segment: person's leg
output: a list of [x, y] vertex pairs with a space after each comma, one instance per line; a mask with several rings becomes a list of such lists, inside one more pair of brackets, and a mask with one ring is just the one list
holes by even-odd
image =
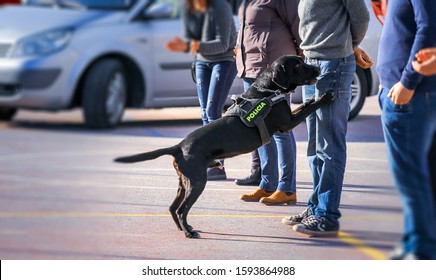
[[278, 158], [281, 174], [277, 190], [285, 192], [296, 193], [296, 153], [297, 155], [296, 147], [296, 143], [294, 135], [292, 131], [284, 133], [278, 133], [276, 140], [277, 147], [278, 151]]
[[203, 125], [205, 125], [209, 122], [206, 109], [207, 108], [209, 88], [211, 76], [212, 72], [211, 69], [206, 62], [198, 61], [197, 59], [196, 64], [196, 70], [197, 92], [200, 106], [201, 114]]
[[259, 187], [265, 190], [270, 191], [275, 191], [277, 187], [278, 183], [278, 166], [277, 155], [276, 138], [274, 134], [269, 143], [262, 146], [258, 148], [259, 155], [261, 164], [261, 181]]
[[[261, 187], [264, 179], [269, 177], [271, 182], [275, 182], [275, 191], [271, 196], [260, 199], [260, 202], [266, 204], [281, 204], [293, 202], [296, 202], [296, 145], [294, 136], [292, 132], [276, 132], [273, 136], [275, 147], [274, 151], [266, 148], [264, 153], [260, 152], [262, 167], [262, 176]], [[260, 151], [268, 145], [266, 145], [258, 149]], [[279, 163], [280, 164], [280, 174], [279, 172]]]
[[[236, 75], [236, 66], [234, 61], [221, 61], [223, 62], [210, 63], [212, 70], [207, 100], [206, 110], [207, 119], [208, 123], [218, 119], [222, 117], [222, 113], [225, 102]], [[208, 168], [207, 172], [208, 180], [224, 180], [227, 178], [224, 165], [224, 160], [220, 160], [221, 165], [216, 167]]]
[[[235, 182], [238, 185], [248, 185], [259, 186], [261, 179], [261, 170], [260, 157], [257, 149], [251, 153], [251, 155], [252, 159], [250, 175], [244, 178], [240, 179], [236, 179]], [[252, 84], [255, 80], [256, 79], [250, 78], [244, 78], [243, 81], [244, 90], [247, 90]]]
[[386, 143], [388, 160], [391, 172], [402, 202], [404, 215], [404, 225], [402, 253], [404, 258], [412, 256], [421, 259], [436, 259], [436, 211], [433, 199], [428, 157], [436, 124], [436, 113], [432, 112], [436, 105], [436, 91], [432, 96], [425, 92], [416, 92], [408, 104], [399, 106], [394, 104], [388, 96], [389, 88], [383, 88], [380, 93], [379, 98], [382, 109], [382, 125]]
[[428, 157], [430, 172], [432, 189], [433, 199], [435, 206], [436, 204], [436, 133], [434, 133], [431, 147]]
[[251, 193], [241, 195], [240, 199], [246, 201], [259, 201], [268, 197], [274, 193], [277, 187], [278, 183], [278, 170], [277, 151], [275, 139], [275, 133], [269, 143], [258, 148], [260, 158], [261, 168], [261, 180], [259, 186], [256, 190]]
[[221, 118], [224, 105], [228, 96], [231, 87], [236, 76], [236, 66], [234, 61], [223, 61], [221, 62], [211, 63], [212, 69], [206, 107], [206, 112], [209, 122]]
[[[313, 190], [315, 190], [315, 186], [317, 186], [319, 182], [319, 173], [317, 169], [316, 142], [317, 137], [316, 134], [317, 131], [316, 112], [309, 115], [306, 119], [306, 123], [308, 138], [307, 151], [306, 153], [309, 166], [312, 176], [312, 182]], [[303, 88], [303, 98], [304, 102], [310, 100], [315, 94], [316, 89], [315, 85], [304, 85]], [[317, 196], [311, 196], [308, 201], [308, 214], [310, 215], [314, 214], [314, 209], [318, 203]], [[306, 63], [310, 63], [307, 59]]]
[[[306, 151], [309, 167], [311, 171], [312, 176], [312, 180], [313, 190], [317, 184], [318, 186], [319, 178], [319, 174], [316, 168], [317, 164], [316, 149], [316, 113], [313, 113], [305, 119], [307, 129], [308, 139], [307, 151]], [[317, 196], [312, 195], [309, 199], [307, 207], [302, 213], [287, 216], [282, 219], [282, 223], [293, 226], [301, 223], [308, 217], [314, 214], [314, 210], [318, 203]], [[315, 94], [316, 89], [314, 85], [306, 85], [302, 87], [303, 102], [310, 100]], [[314, 65], [319, 67], [319, 64], [306, 59], [306, 63]]]
[[260, 184], [261, 178], [261, 174], [260, 159], [259, 154], [257, 148], [255, 151], [251, 152], [251, 169], [250, 173], [247, 177], [239, 179], [235, 179], [235, 184], [240, 185], [258, 186]]
[[310, 155], [311, 168], [312, 172], [315, 172], [314, 179], [318, 180], [312, 195], [309, 200], [309, 205], [316, 205], [313, 209], [313, 218], [308, 220], [303, 224], [294, 226], [294, 229], [299, 232], [316, 236], [336, 236], [339, 228], [339, 220], [340, 216], [339, 207], [346, 162], [346, 135], [348, 122], [349, 108], [349, 104], [351, 96], [351, 85], [354, 75], [356, 65], [354, 56], [352, 55], [346, 58], [329, 60], [317, 60], [321, 69], [321, 73], [317, 80], [315, 95], [317, 98], [321, 94], [327, 92], [333, 92], [335, 96], [333, 102], [320, 108], [316, 113], [316, 151], [314, 155]]

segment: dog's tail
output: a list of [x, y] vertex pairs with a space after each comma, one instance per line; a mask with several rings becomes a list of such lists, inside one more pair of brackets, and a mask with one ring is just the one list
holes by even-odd
[[155, 159], [163, 155], [171, 155], [175, 156], [181, 151], [179, 147], [177, 145], [172, 147], [164, 148], [148, 152], [129, 156], [121, 157], [114, 159], [115, 162], [124, 163], [131, 163], [150, 160]]

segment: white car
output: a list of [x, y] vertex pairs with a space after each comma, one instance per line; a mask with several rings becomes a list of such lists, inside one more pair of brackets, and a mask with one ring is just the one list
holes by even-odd
[[[190, 68], [193, 58], [190, 54], [168, 52], [164, 44], [181, 33], [180, 9], [183, 1], [179, 0], [27, 0], [20, 6], [4, 6], [0, 8], [0, 120], [11, 120], [19, 108], [51, 111], [64, 110], [78, 107], [82, 108], [86, 125], [96, 128], [107, 128], [114, 127], [119, 123], [126, 108], [152, 108], [198, 106], [198, 99], [195, 85], [191, 77]], [[351, 106], [358, 113], [366, 96], [375, 93], [379, 81], [373, 71], [359, 69], [356, 73], [353, 93], [355, 93]], [[362, 47], [375, 60], [379, 34], [369, 33]], [[242, 81], [236, 78], [229, 95], [243, 93]], [[232, 3], [235, 14], [241, 0], [233, 0]]]
[[[12, 118], [18, 108], [42, 110], [61, 110], [79, 107], [83, 108], [85, 122], [89, 127], [102, 128], [114, 127], [119, 123], [125, 108], [155, 108], [185, 106], [199, 106], [195, 83], [192, 80], [190, 71], [193, 58], [190, 54], [168, 52], [165, 47], [165, 43], [182, 33], [181, 22], [178, 15], [182, 1], [178, 0], [35, 0], [27, 2], [22, 6], [6, 6], [0, 9], [0, 119], [7, 120]], [[242, 81], [236, 78], [230, 94], [241, 94], [243, 90]]]

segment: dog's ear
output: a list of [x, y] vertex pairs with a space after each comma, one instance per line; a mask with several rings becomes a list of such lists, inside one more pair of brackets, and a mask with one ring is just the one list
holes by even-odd
[[282, 89], [288, 91], [293, 89], [290, 89], [291, 85], [292, 82], [290, 77], [291, 77], [293, 69], [289, 64], [293, 64], [289, 61], [285, 61], [282, 63], [277, 63], [273, 69], [272, 78], [272, 82]]

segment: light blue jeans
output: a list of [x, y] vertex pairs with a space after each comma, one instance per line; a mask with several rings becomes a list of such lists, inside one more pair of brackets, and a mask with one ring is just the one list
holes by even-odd
[[390, 88], [382, 88], [379, 93], [379, 103], [382, 110], [382, 125], [387, 148], [387, 154], [391, 172], [402, 202], [404, 213], [403, 249], [404, 253], [412, 253], [425, 258], [436, 259], [436, 206], [433, 199], [428, 156], [431, 146], [433, 134], [436, 130], [436, 88], [430, 92], [416, 91], [408, 105], [395, 105], [387, 95]]
[[203, 125], [204, 125], [214, 120], [221, 118], [224, 105], [236, 75], [236, 65], [234, 61], [208, 62], [196, 61], [196, 69], [197, 91], [201, 110], [201, 114]]
[[[266, 191], [273, 191], [277, 190], [295, 193], [296, 191], [296, 142], [292, 131], [288, 132], [276, 132], [271, 139], [270, 143], [258, 148], [261, 167], [261, 181], [258, 186]], [[244, 78], [244, 90], [247, 90], [256, 79]], [[289, 95], [287, 95], [287, 100], [289, 104]], [[279, 166], [280, 168], [280, 178], [279, 175]]]
[[334, 100], [329, 104], [322, 107], [308, 117], [306, 120], [308, 135], [308, 141], [307, 156], [313, 180], [313, 192], [309, 199], [308, 204], [309, 214], [326, 217], [330, 221], [339, 227], [339, 219], [341, 215], [339, 209], [341, 195], [345, 170], [346, 160], [346, 139], [349, 111], [349, 107], [351, 96], [351, 84], [353, 80], [356, 65], [354, 55], [340, 59], [314, 59], [306, 58], [306, 63], [320, 67], [321, 72], [315, 85], [307, 85], [303, 87], [303, 96], [305, 101], [310, 100], [314, 94], [317, 99], [322, 94], [326, 92], [332, 92], [334, 95]]

